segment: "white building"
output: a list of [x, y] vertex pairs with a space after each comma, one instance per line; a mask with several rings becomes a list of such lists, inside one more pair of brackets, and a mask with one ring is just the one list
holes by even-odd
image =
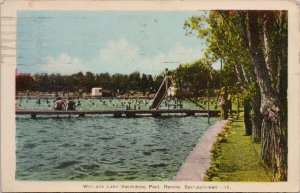
[[103, 94], [102, 88], [100, 87], [98, 88], [92, 88], [92, 92], [91, 95], [94, 96], [102, 96]]

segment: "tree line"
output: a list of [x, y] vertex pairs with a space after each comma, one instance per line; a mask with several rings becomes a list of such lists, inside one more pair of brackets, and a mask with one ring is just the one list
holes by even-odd
[[[117, 73], [113, 74], [105, 73], [96, 73], [88, 72], [84, 73], [80, 72], [69, 75], [64, 75], [57, 73], [47, 74], [49, 73], [37, 73], [33, 75], [27, 74], [20, 74], [16, 76], [16, 91], [19, 92], [25, 91], [36, 92], [47, 92], [51, 93], [56, 92], [80, 92], [90, 93], [93, 87], [101, 87], [115, 95], [121, 94], [119, 95], [128, 94], [134, 92], [139, 92], [144, 94], [152, 94], [156, 93], [164, 78], [168, 74], [176, 74], [177, 79], [180, 80], [181, 85], [180, 86], [193, 92], [200, 96], [202, 93], [200, 91], [207, 88], [207, 80], [210, 79], [207, 72], [208, 70], [206, 66], [202, 65], [198, 62], [196, 62], [189, 64], [182, 64], [176, 69], [171, 71], [166, 69], [158, 75], [154, 76], [142, 73], [136, 71], [129, 74], [123, 74]], [[215, 80], [215, 85], [219, 85], [217, 76], [218, 72], [214, 70]]]
[[160, 84], [163, 78], [162, 76], [157, 76], [153, 77], [152, 75], [141, 74], [138, 72], [134, 72], [128, 75], [126, 74], [121, 74], [117, 73], [112, 75], [108, 73], [95, 73], [89, 72], [83, 73], [84, 72], [79, 72], [74, 74], [68, 75], [63, 75], [59, 73], [54, 73], [50, 74], [46, 73], [37, 73], [33, 75], [27, 74], [21, 74], [16, 76], [16, 91], [27, 91], [50, 92], [48, 93], [57, 92], [77, 92], [80, 90], [83, 92], [89, 93], [93, 87], [101, 87], [105, 90], [109, 90], [113, 93], [117, 93], [124, 94], [129, 91], [154, 92], [155, 88]]

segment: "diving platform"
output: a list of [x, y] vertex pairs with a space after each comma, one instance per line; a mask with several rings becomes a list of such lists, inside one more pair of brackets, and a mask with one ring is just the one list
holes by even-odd
[[134, 117], [137, 115], [146, 115], [156, 117], [163, 115], [178, 114], [188, 116], [195, 116], [196, 114], [199, 116], [207, 116], [209, 115], [210, 117], [217, 116], [220, 112], [220, 110], [204, 110], [198, 109], [200, 110], [186, 109], [159, 109], [155, 110], [151, 109], [147, 110], [75, 110], [69, 111], [47, 110], [36, 110], [20, 109], [16, 109], [16, 114], [19, 115], [29, 115], [33, 118], [35, 118], [39, 115], [78, 115], [79, 117], [83, 117], [86, 115], [112, 115], [117, 118], [124, 117], [122, 116], [129, 117]]

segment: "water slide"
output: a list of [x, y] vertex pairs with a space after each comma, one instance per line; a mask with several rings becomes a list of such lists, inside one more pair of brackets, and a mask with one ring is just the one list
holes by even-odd
[[153, 102], [151, 106], [151, 109], [158, 109], [165, 96], [167, 95], [167, 92], [170, 86], [172, 86], [172, 84], [171, 77], [167, 76], [164, 79], [155, 96]]

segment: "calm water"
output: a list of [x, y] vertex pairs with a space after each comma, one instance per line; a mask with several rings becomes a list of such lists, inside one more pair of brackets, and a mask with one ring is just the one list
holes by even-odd
[[[16, 119], [16, 151], [17, 165], [16, 178], [22, 180], [146, 180], [171, 180], [178, 170], [195, 145], [197, 141], [209, 126], [205, 117], [190, 117], [172, 116], [155, 118], [151, 117], [125, 118], [114, 118], [111, 116], [105, 116], [67, 117], [39, 117], [36, 119], [32, 119], [28, 116], [20, 116], [18, 115]], [[112, 102], [119, 103], [123, 100], [106, 100], [105, 104], [99, 100], [96, 106], [96, 100], [81, 100], [81, 109], [106, 108], [113, 108]], [[17, 108], [46, 109], [50, 108], [46, 102], [42, 101], [40, 106], [35, 100], [24, 100], [16, 102]], [[211, 124], [215, 122], [218, 118], [212, 118]], [[184, 103], [186, 109], [190, 105], [192, 104]], [[142, 104], [145, 109], [149, 104]]]

